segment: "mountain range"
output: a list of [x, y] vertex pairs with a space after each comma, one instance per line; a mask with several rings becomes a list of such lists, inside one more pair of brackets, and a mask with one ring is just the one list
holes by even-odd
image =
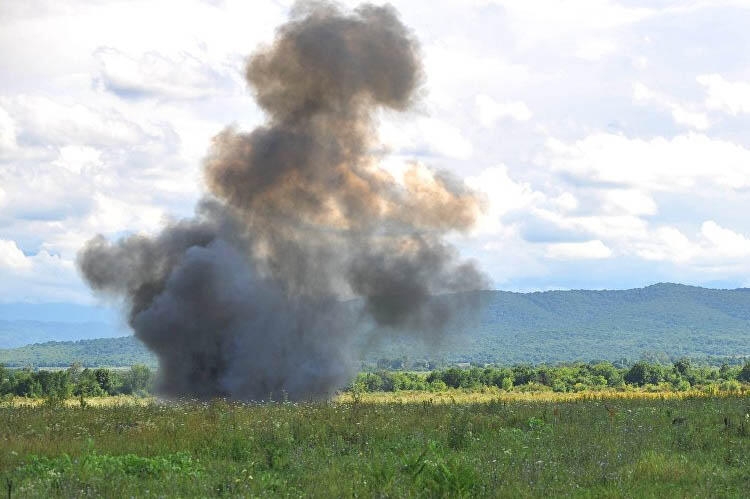
[[[381, 358], [424, 358], [449, 362], [534, 363], [597, 359], [608, 360], [651, 358], [743, 359], [750, 356], [750, 289], [719, 290], [675, 284], [656, 284], [645, 288], [607, 291], [579, 290], [521, 293], [502, 291], [477, 291], [479, 307], [471, 318], [450, 327], [441, 342], [419, 342], [399, 339], [395, 334], [373, 344], [362, 356], [362, 360], [374, 362]], [[34, 306], [27, 306], [26, 316], [3, 317], [4, 308], [0, 307], [0, 351], [0, 362], [10, 366], [67, 365], [76, 360], [88, 365], [129, 365], [136, 362], [154, 364], [155, 358], [133, 337], [90, 340], [96, 337], [123, 336], [124, 328], [107, 312], [67, 314], [62, 305], [52, 314], [48, 305], [45, 314], [36, 314], [49, 320], [28, 320]], [[77, 317], [96, 319], [98, 313], [100, 320], [76, 322], [69, 319]], [[454, 298], [445, 296], [440, 298], [449, 302]]]

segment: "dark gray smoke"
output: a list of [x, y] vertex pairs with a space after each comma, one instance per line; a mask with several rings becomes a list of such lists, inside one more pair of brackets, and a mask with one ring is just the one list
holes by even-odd
[[208, 397], [220, 395], [246, 399], [261, 399], [284, 392], [291, 398], [326, 397], [351, 376], [355, 358], [354, 331], [367, 322], [373, 331], [404, 331], [437, 334], [450, 318], [451, 306], [437, 306], [431, 295], [482, 288], [486, 281], [471, 263], [460, 261], [455, 250], [443, 240], [448, 232], [469, 230], [481, 206], [478, 197], [449, 175], [412, 168], [399, 183], [379, 167], [372, 114], [379, 108], [408, 110], [423, 79], [417, 42], [391, 7], [364, 5], [349, 13], [323, 1], [297, 4], [288, 23], [279, 28], [274, 43], [251, 56], [245, 75], [267, 117], [267, 124], [245, 134], [228, 127], [215, 138], [205, 163], [205, 176], [211, 195], [199, 204], [194, 218], [169, 225], [157, 237], [131, 236], [112, 243], [97, 235], [79, 253], [78, 264], [85, 279], [95, 291], [124, 299], [134, 334], [159, 356], [162, 392], [168, 395]]

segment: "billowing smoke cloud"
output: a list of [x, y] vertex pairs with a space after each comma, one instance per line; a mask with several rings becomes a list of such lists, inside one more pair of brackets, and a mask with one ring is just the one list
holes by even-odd
[[211, 194], [197, 206], [195, 218], [171, 224], [155, 237], [134, 235], [112, 243], [99, 236], [89, 241], [79, 254], [78, 265], [85, 279], [96, 292], [124, 298], [134, 334], [159, 356], [162, 391], [167, 395], [209, 397], [219, 395], [258, 400], [285, 392], [291, 398], [325, 397], [351, 377], [354, 359], [354, 331], [364, 323], [372, 324], [371, 330], [434, 334], [447, 323], [451, 309], [430, 296], [485, 287], [484, 279], [471, 263], [463, 262], [444, 238], [449, 232], [469, 230], [480, 208], [480, 200], [457, 180], [416, 165], [398, 180], [379, 168], [373, 113], [379, 109], [406, 110], [411, 106], [423, 79], [417, 42], [390, 7], [364, 5], [349, 13], [323, 1], [295, 5], [290, 21], [279, 29], [274, 43], [251, 56], [245, 75], [267, 117], [266, 125], [244, 134], [228, 127], [215, 138], [205, 163], [205, 178]]

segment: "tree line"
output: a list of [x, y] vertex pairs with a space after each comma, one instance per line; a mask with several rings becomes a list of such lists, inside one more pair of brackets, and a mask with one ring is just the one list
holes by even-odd
[[628, 367], [617, 367], [609, 362], [587, 363], [574, 363], [565, 365], [549, 366], [516, 365], [511, 367], [452, 367], [425, 372], [381, 370], [359, 373], [348, 389], [363, 392], [411, 390], [441, 391], [449, 388], [480, 389], [484, 387], [494, 387], [508, 391], [550, 390], [557, 392], [568, 392], [612, 388], [637, 387], [656, 390], [685, 390], [710, 386], [724, 390], [738, 390], [742, 383], [750, 383], [750, 363], [740, 366], [723, 365], [719, 367], [695, 366], [687, 359], [681, 359], [669, 365], [640, 361]]
[[80, 396], [87, 397], [125, 394], [146, 395], [153, 390], [154, 374], [149, 368], [143, 365], [135, 365], [126, 370], [118, 370], [102, 368], [91, 369], [82, 367], [78, 364], [74, 364], [67, 369], [50, 371], [51, 370], [10, 369], [0, 365], [0, 395], [10, 395], [34, 398], [51, 398], [64, 399], [73, 396]]
[[[345, 389], [360, 392], [413, 390], [420, 391], [443, 391], [449, 389], [479, 389], [493, 387], [508, 391], [544, 391], [567, 392], [635, 387], [653, 390], [685, 390], [710, 387], [719, 390], [734, 391], [740, 389], [743, 383], [750, 383], [750, 361], [743, 366], [697, 366], [687, 359], [681, 359], [669, 365], [640, 361], [628, 367], [619, 367], [609, 362], [579, 363], [552, 366], [546, 365], [535, 366], [522, 364], [508, 367], [489, 366], [485, 367], [452, 367], [425, 372], [381, 370], [359, 373]], [[66, 369], [57, 371], [6, 368], [0, 365], [0, 396], [13, 396], [62, 399], [74, 396], [85, 397], [115, 395], [131, 395], [146, 396], [154, 391], [155, 372], [143, 365], [135, 365], [126, 370], [99, 368], [83, 368], [77, 363]]]

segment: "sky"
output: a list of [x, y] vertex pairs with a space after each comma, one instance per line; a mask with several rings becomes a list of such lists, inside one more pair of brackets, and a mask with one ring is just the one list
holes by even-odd
[[[623, 289], [667, 281], [712, 287], [750, 287], [750, 50], [750, 0], [615, 1], [603, 0], [437, 0], [391, 2], [421, 43], [425, 80], [417, 106], [406, 114], [383, 113], [376, 118], [384, 151], [383, 167], [394, 173], [410, 161], [449, 171], [483, 194], [487, 206], [473, 231], [450, 236], [464, 256], [476, 260], [497, 289], [520, 291], [556, 289]], [[110, 239], [133, 233], [154, 233], [168, 221], [191, 216], [196, 200], [205, 192], [200, 166], [213, 137], [229, 124], [248, 131], [265, 121], [242, 77], [244, 60], [262, 44], [272, 42], [275, 28], [286, 20], [292, 1], [75, 1], [0, 2], [0, 302], [43, 302], [88, 303], [94, 300], [75, 269], [75, 255], [84, 242], [99, 232]]]

